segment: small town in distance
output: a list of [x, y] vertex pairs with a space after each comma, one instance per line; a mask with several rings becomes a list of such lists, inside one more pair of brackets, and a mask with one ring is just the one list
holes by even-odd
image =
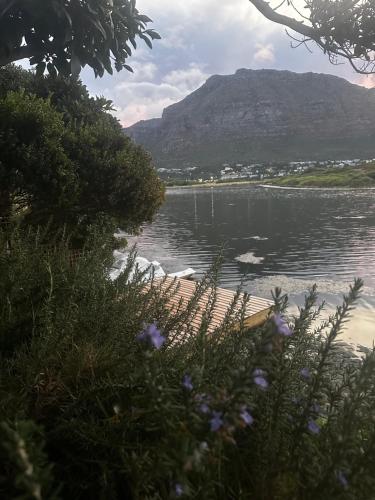
[[198, 165], [185, 168], [158, 168], [159, 176], [169, 182], [191, 182], [204, 183], [233, 181], [250, 180], [254, 181], [268, 179], [279, 178], [311, 172], [317, 169], [334, 170], [338, 170], [346, 168], [359, 168], [365, 165], [373, 164], [375, 159], [357, 159], [321, 160], [294, 161], [288, 162], [240, 163], [234, 163], [226, 162], [218, 167], [203, 167]]

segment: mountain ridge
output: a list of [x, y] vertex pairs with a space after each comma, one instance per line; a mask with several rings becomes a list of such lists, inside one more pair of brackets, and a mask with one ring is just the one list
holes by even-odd
[[144, 146], [153, 156], [157, 167], [172, 168], [186, 168], [197, 164], [209, 167], [215, 164], [227, 162], [276, 161], [360, 157], [375, 157], [375, 90], [353, 84], [337, 76], [314, 73], [296, 73], [288, 71], [239, 69], [234, 75], [213, 75], [199, 88], [180, 101], [166, 108], [160, 118], [138, 122], [124, 131], [138, 143]]

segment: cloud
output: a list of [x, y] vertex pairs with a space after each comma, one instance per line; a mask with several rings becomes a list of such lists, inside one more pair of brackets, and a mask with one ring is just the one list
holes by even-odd
[[[160, 117], [164, 108], [177, 102], [202, 85], [209, 76], [197, 65], [191, 64], [188, 68], [184, 69], [174, 70], [164, 75], [159, 83], [148, 81], [134, 81], [131, 77], [126, 81], [119, 83], [112, 89], [106, 89], [105, 94], [108, 98], [110, 96], [114, 101], [116, 109], [116, 115], [124, 126], [128, 126], [137, 121], [153, 118]], [[145, 73], [152, 77], [155, 75], [152, 67]]]
[[155, 76], [157, 72], [157, 65], [152, 62], [146, 62], [136, 61], [130, 64], [134, 72], [129, 77], [129, 81], [139, 81], [139, 82], [152, 80]]
[[354, 83], [356, 83], [365, 87], [369, 89], [371, 89], [375, 87], [375, 74], [371, 74], [373, 75], [360, 75], [355, 79]]
[[239, 68], [250, 68], [255, 69], [263, 67], [301, 72], [313, 71], [333, 74], [344, 77], [351, 81], [370, 87], [375, 81], [370, 78], [362, 78], [353, 72], [348, 64], [332, 66], [325, 55], [312, 44], [312, 55], [303, 47], [291, 49], [291, 39], [286, 35], [283, 27], [267, 20], [246, 0], [232, 0], [224, 3], [213, 0], [137, 0], [137, 8], [155, 21], [153, 26], [161, 35], [163, 40], [154, 42], [154, 47], [151, 51], [139, 39], [138, 48], [127, 62], [134, 68], [134, 75], [124, 70], [112, 76], [107, 75], [100, 79], [95, 79], [91, 70], [84, 70], [82, 77], [91, 94], [102, 94], [113, 101], [117, 110], [116, 115], [125, 127], [141, 119], [159, 117], [165, 107], [180, 100], [197, 88], [212, 74], [233, 74]]
[[190, 92], [201, 86], [204, 82], [210, 75], [205, 73], [200, 67], [192, 63], [189, 68], [185, 69], [173, 70], [163, 78], [163, 81], [175, 87], [184, 92]]
[[273, 44], [261, 45], [263, 44], [257, 43], [255, 47], [256, 47], [256, 51], [253, 57], [254, 61], [258, 63], [273, 63], [275, 60], [274, 48]]

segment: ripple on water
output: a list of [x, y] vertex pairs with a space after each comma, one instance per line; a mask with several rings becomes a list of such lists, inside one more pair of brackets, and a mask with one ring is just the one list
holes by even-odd
[[236, 257], [235, 256], [235, 260], [242, 263], [251, 264], [260, 264], [264, 261], [264, 257], [259, 257], [255, 256], [253, 252], [249, 252], [240, 255]]
[[[253, 293], [257, 293], [261, 295], [269, 295], [270, 291], [277, 287], [281, 288], [283, 292], [291, 295], [299, 295], [304, 294], [315, 284], [317, 285], [319, 294], [327, 294], [341, 297], [342, 295], [347, 293], [351, 284], [353, 284], [353, 280], [334, 280], [323, 277], [317, 276], [315, 278], [307, 279], [296, 278], [292, 276], [282, 275], [272, 275], [255, 279], [247, 283], [249, 288], [253, 289]], [[371, 298], [375, 298], [375, 288], [368, 286], [364, 286], [362, 290], [362, 295]]]

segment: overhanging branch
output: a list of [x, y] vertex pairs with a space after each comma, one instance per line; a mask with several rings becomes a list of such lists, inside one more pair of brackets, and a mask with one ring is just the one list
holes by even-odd
[[[371, 74], [375, 72], [375, 52], [374, 48], [375, 28], [368, 27], [369, 12], [375, 14], [374, 0], [368, 0], [368, 6], [358, 5], [361, 0], [351, 0], [351, 3], [344, 2], [334, 15], [327, 7], [331, 0], [322, 0], [324, 8], [312, 10], [313, 5], [306, 1], [306, 5], [310, 8], [310, 18], [303, 16], [295, 6], [292, 0], [288, 0], [288, 3], [298, 15], [303, 17], [312, 24], [307, 25], [293, 17], [281, 14], [276, 9], [280, 6], [273, 8], [266, 0], [249, 0], [264, 17], [275, 23], [282, 25], [298, 34], [302, 35], [303, 39], [298, 41], [299, 45], [311, 41], [315, 42], [320, 49], [327, 55], [332, 63], [337, 64], [336, 57], [346, 58], [356, 72], [363, 74]], [[362, 36], [363, 31], [368, 34], [366, 38]], [[296, 41], [293, 35], [291, 38]]]
[[12, 50], [9, 54], [5, 54], [0, 52], [0, 67], [4, 66], [13, 62], [27, 58], [29, 58], [28, 59], [37, 54], [30, 47], [26, 46], [22, 46]]
[[249, 0], [257, 9], [263, 16], [272, 21], [278, 24], [283, 25], [307, 37], [315, 40], [318, 36], [315, 30], [312, 28], [295, 19], [277, 12], [266, 2], [263, 0]]

